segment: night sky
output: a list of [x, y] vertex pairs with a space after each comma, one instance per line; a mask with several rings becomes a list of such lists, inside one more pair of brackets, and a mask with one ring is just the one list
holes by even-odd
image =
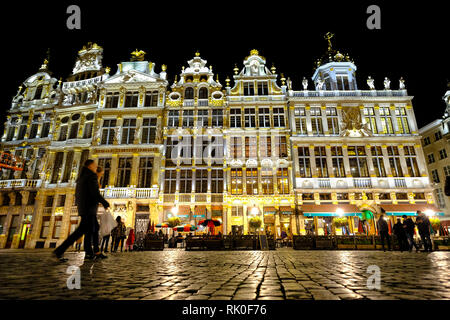
[[[301, 81], [305, 76], [310, 80], [314, 70], [314, 62], [326, 52], [327, 46], [324, 34], [329, 31], [335, 34], [333, 48], [349, 54], [357, 66], [358, 89], [367, 90], [366, 80], [369, 75], [375, 78], [376, 89], [382, 89], [384, 77], [391, 79], [391, 89], [398, 89], [398, 79], [403, 75], [409, 95], [414, 96], [413, 105], [419, 127], [441, 117], [445, 108], [442, 97], [447, 89], [449, 74], [448, 51], [448, 23], [445, 19], [447, 12], [442, 2], [433, 2], [433, 6], [427, 7], [423, 2], [401, 1], [359, 1], [352, 4], [348, 1], [333, 2], [296, 0], [271, 2], [247, 1], [186, 1], [179, 5], [172, 1], [164, 1], [162, 5], [152, 1], [123, 1], [119, 3], [111, 1], [101, 1], [15, 2], [2, 14], [13, 19], [1, 20], [3, 41], [2, 48], [3, 89], [0, 97], [1, 107], [1, 127], [6, 119], [5, 114], [18, 87], [26, 78], [37, 72], [50, 48], [50, 59], [49, 68], [57, 79], [61, 77], [65, 80], [71, 73], [79, 50], [89, 41], [95, 42], [104, 48], [103, 65], [111, 67], [111, 75], [116, 72], [118, 63], [129, 60], [131, 51], [137, 48], [147, 52], [146, 59], [156, 63], [155, 71], [160, 72], [162, 64], [166, 64], [169, 82], [173, 83], [174, 75], [178, 75], [197, 50], [218, 75], [223, 86], [227, 75], [232, 78], [235, 63], [241, 70], [243, 60], [254, 47], [265, 57], [269, 68], [274, 64], [278, 72], [292, 79], [294, 90], [302, 90]], [[67, 8], [71, 4], [78, 4], [81, 9], [81, 30], [68, 30], [66, 26]], [[366, 26], [367, 15], [366, 10], [372, 3], [381, 7], [381, 30], [369, 30]]]

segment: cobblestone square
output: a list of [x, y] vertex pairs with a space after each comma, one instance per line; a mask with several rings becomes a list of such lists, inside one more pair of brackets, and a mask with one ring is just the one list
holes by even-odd
[[[305, 300], [340, 300], [363, 299], [377, 300], [430, 299], [450, 299], [450, 252], [419, 253], [370, 251], [298, 251], [288, 248], [283, 248], [276, 251], [219, 251], [187, 252], [181, 249], [167, 249], [163, 251], [129, 252], [109, 254], [107, 259], [99, 261], [84, 261], [84, 253], [67, 252], [65, 256], [70, 260], [60, 264], [52, 259], [50, 250], [0, 250], [0, 299], [97, 299], [106, 300], [126, 299], [161, 300], [275, 300], [284, 299]], [[66, 272], [69, 266], [79, 266], [81, 273], [81, 289], [68, 290], [66, 282], [69, 276]], [[367, 278], [372, 275], [366, 271], [369, 265], [377, 265], [381, 271], [381, 290], [370, 290], [367, 286]]]

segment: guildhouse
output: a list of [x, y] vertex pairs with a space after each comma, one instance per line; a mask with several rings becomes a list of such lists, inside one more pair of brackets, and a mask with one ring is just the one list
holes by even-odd
[[[275, 66], [268, 67], [266, 58], [254, 49], [243, 60], [243, 67], [235, 66], [232, 80], [227, 77], [223, 86], [207, 61], [197, 51], [170, 83], [166, 67], [150, 60], [144, 51], [136, 49], [128, 60], [118, 63], [114, 75], [111, 69], [102, 65], [103, 47], [90, 42], [79, 51], [72, 73], [64, 82], [53, 77], [46, 59], [37, 73], [25, 80], [12, 100], [0, 146], [0, 248], [45, 248], [58, 246], [80, 223], [74, 198], [76, 179], [85, 160], [94, 158], [104, 171], [99, 190], [110, 203], [114, 217], [121, 216], [127, 227], [134, 228], [137, 237], [142, 237], [150, 225], [163, 224], [176, 215], [183, 224], [197, 225], [201, 219], [212, 218], [220, 222], [213, 232], [245, 234], [260, 230], [277, 235], [318, 234], [375, 234], [374, 218], [384, 210], [389, 221], [402, 214], [414, 216], [419, 209], [437, 217], [443, 213], [434, 205], [434, 198], [412, 104], [413, 97], [408, 95], [404, 80], [400, 78], [398, 89], [392, 89], [388, 78], [384, 78], [384, 88], [376, 89], [372, 78], [367, 79], [367, 90], [358, 88], [356, 63], [348, 56], [334, 49], [331, 42], [332, 34], [327, 34], [328, 47], [323, 57], [318, 60], [310, 82], [303, 76], [302, 90], [294, 90], [292, 80], [278, 73]], [[200, 228], [195, 233], [203, 233], [209, 230]]]

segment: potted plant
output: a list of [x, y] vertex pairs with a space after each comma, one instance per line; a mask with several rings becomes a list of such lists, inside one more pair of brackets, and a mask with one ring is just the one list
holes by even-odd
[[337, 228], [339, 228], [344, 227], [348, 225], [348, 221], [346, 217], [335, 217], [333, 220], [333, 225]]
[[439, 219], [437, 218], [430, 218], [430, 223], [433, 230], [437, 233], [439, 230], [441, 223]]
[[169, 226], [172, 230], [173, 235], [174, 235], [174, 231], [173, 228], [181, 224], [181, 221], [179, 217], [172, 217], [170, 218], [169, 218], [167, 223], [168, 223]]
[[260, 218], [258, 217], [253, 217], [249, 219], [249, 225], [250, 229], [254, 229], [253, 230], [256, 234], [256, 230], [260, 228], [262, 224], [262, 222]]

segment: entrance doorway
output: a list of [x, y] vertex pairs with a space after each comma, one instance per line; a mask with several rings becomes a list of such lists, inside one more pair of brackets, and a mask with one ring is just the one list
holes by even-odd
[[143, 240], [147, 231], [149, 222], [149, 214], [147, 213], [141, 214], [143, 213], [136, 213], [135, 224], [135, 239], [136, 243], [138, 243]]
[[20, 239], [18, 248], [25, 248], [25, 245], [27, 236], [29, 233], [31, 225], [30, 223], [26, 223], [24, 224], [23, 224], [20, 236]]
[[11, 222], [7, 238], [5, 246], [5, 248], [11, 248], [11, 246], [13, 241], [14, 233], [15, 235], [18, 227], [19, 219], [19, 215], [13, 215], [11, 219]]

